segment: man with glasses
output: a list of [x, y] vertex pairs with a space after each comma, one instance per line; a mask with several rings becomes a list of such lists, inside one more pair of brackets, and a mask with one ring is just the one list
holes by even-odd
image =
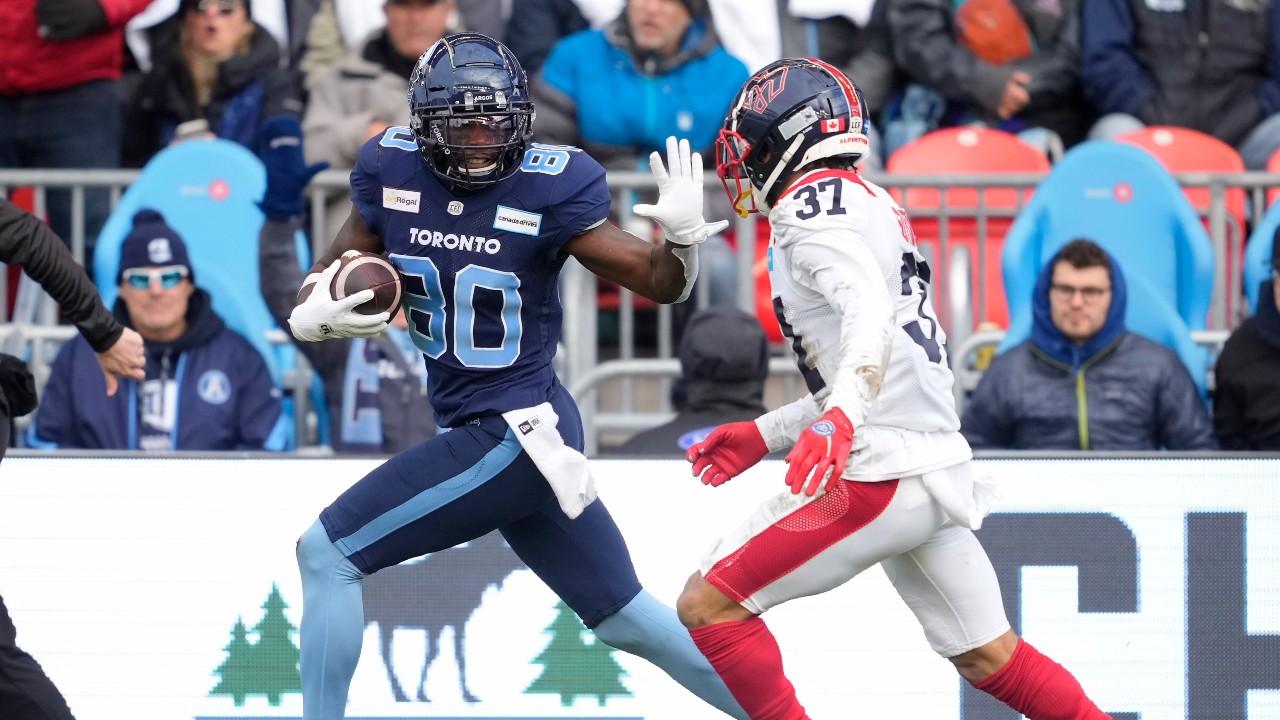
[[119, 296], [114, 309], [117, 320], [141, 334], [146, 348], [146, 378], [140, 381], [125, 380], [115, 397], [105, 397], [94, 354], [84, 340], [73, 340], [59, 351], [33, 427], [32, 445], [71, 448], [142, 450], [152, 452], [183, 450], [283, 450], [283, 432], [277, 431], [282, 405], [263, 358], [246, 339], [229, 328], [214, 310], [209, 294], [197, 287], [185, 243], [155, 210], [141, 210], [134, 217], [132, 230], [120, 249]]
[[1033, 292], [1033, 324], [1030, 339], [995, 358], [976, 389], [963, 415], [961, 431], [974, 449], [1101, 450], [1201, 450], [1217, 448], [1210, 421], [1189, 372], [1172, 349], [1125, 330], [1126, 282], [1119, 266], [1098, 244], [1086, 239], [1077, 239], [1064, 246], [1042, 271]]

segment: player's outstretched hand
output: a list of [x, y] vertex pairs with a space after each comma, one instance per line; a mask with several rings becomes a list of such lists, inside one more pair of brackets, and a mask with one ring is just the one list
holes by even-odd
[[106, 383], [107, 395], [114, 396], [118, 387], [118, 375], [140, 381], [145, 380], [145, 355], [143, 338], [134, 330], [126, 327], [121, 335], [111, 347], [96, 355], [103, 370]]
[[374, 297], [374, 291], [370, 289], [363, 290], [340, 300], [334, 300], [330, 289], [341, 262], [336, 260], [323, 271], [305, 300], [295, 307], [288, 320], [293, 336], [301, 341], [318, 341], [333, 338], [372, 337], [383, 331], [388, 326], [390, 315], [387, 311], [370, 316], [356, 312], [354, 308]]
[[677, 140], [673, 135], [667, 138], [667, 166], [656, 150], [650, 155], [650, 166], [659, 190], [659, 198], [657, 204], [637, 204], [632, 208], [635, 214], [650, 218], [660, 226], [669, 242], [686, 246], [701, 243], [708, 237], [724, 230], [728, 225], [727, 221], [706, 224], [702, 214], [703, 204], [704, 169], [701, 154], [691, 151], [688, 139]]
[[793, 494], [799, 494], [803, 488], [807, 496], [814, 496], [830, 470], [830, 478], [826, 483], [825, 489], [829, 491], [843, 474], [852, 446], [855, 429], [839, 407], [833, 407], [803, 432], [785, 460], [790, 465], [785, 479]]
[[689, 448], [685, 458], [693, 464], [692, 474], [704, 484], [718, 487], [758, 463], [769, 452], [766, 444], [754, 420], [724, 424], [718, 427], [705, 439]]

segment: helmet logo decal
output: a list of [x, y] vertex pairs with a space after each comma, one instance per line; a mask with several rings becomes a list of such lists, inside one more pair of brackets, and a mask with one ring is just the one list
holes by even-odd
[[783, 66], [777, 74], [770, 74], [760, 78], [755, 86], [749, 89], [746, 95], [744, 105], [758, 113], [763, 112], [770, 103], [784, 91], [788, 68]]
[[846, 118], [841, 117], [823, 120], [822, 125], [822, 130], [823, 134], [842, 133], [848, 130]]

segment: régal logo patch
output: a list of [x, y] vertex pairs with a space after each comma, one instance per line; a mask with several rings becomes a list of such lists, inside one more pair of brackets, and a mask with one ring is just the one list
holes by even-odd
[[383, 208], [404, 212], [415, 213], [419, 212], [420, 204], [420, 192], [401, 190], [383, 186]]
[[538, 236], [543, 215], [518, 210], [504, 206], [499, 205], [496, 212], [493, 227], [500, 230], [533, 236]]

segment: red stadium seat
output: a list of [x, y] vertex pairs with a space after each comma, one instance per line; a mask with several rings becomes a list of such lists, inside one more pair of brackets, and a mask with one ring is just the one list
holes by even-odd
[[[1265, 170], [1269, 173], [1273, 173], [1280, 174], [1280, 151], [1277, 151], [1269, 160]], [[1280, 188], [1274, 188], [1268, 191], [1267, 206], [1269, 207], [1274, 204], [1280, 197]]]
[[[974, 187], [954, 186], [942, 191], [930, 188], [914, 188], [889, 190], [909, 214], [919, 245], [932, 248], [933, 257], [942, 259], [934, 273], [935, 280], [948, 277], [949, 258], [941, 258], [941, 238], [945, 230], [949, 248], [966, 247], [973, 262], [971, 303], [974, 326], [989, 322], [1008, 328], [1008, 312], [1001, 270], [1001, 251], [1005, 235], [1013, 221], [1012, 215], [1030, 199], [1031, 193], [1014, 187]], [[941, 175], [952, 174], [1046, 174], [1051, 165], [1043, 153], [1009, 133], [983, 127], [960, 127], [932, 132], [901, 148], [889, 158], [885, 168], [889, 173]], [[978, 289], [981, 276], [978, 265], [980, 240], [985, 247], [985, 310], [980, 306]], [[985, 217], [986, 227], [979, 238], [979, 206], [987, 212], [1000, 211], [1008, 217]], [[947, 213], [945, 224], [938, 215], [944, 200]]]
[[[1244, 162], [1234, 148], [1212, 136], [1192, 129], [1169, 126], [1153, 126], [1119, 136], [1115, 140], [1142, 148], [1154, 156], [1172, 174], [1203, 172], [1208, 173], [1244, 173]], [[1226, 189], [1225, 200], [1228, 219], [1226, 236], [1224, 278], [1234, 278], [1241, 265], [1247, 233], [1246, 218], [1246, 193], [1243, 188], [1235, 187]], [[1211, 195], [1209, 188], [1184, 188], [1185, 195], [1212, 235], [1208, 217]], [[1233, 300], [1241, 288], [1228, 288], [1226, 304], [1227, 317], [1233, 317]]]

